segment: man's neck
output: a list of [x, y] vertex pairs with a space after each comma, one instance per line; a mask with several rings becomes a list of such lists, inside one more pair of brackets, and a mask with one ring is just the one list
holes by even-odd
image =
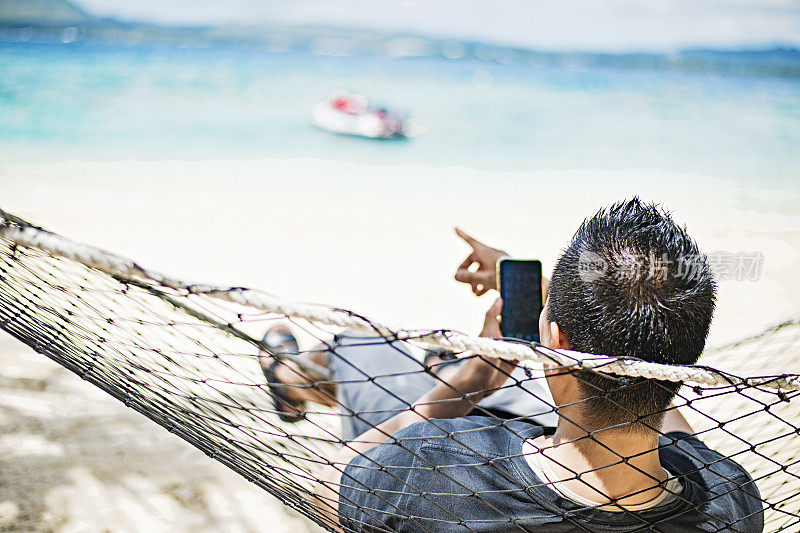
[[632, 505], [646, 502], [658, 496], [662, 490], [657, 484], [667, 478], [660, 463], [657, 450], [658, 436], [655, 432], [644, 429], [637, 431], [610, 429], [588, 432], [580, 427], [579, 422], [573, 423], [560, 417], [556, 431], [552, 436], [535, 439], [534, 444], [542, 450], [542, 454], [557, 481], [563, 483], [568, 489], [585, 498], [600, 503], [607, 503], [612, 499], [619, 499], [619, 504]]

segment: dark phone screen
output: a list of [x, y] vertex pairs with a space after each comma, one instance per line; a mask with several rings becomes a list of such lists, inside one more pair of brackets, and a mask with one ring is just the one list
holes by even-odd
[[529, 341], [539, 342], [539, 319], [542, 309], [542, 274], [540, 260], [515, 260], [507, 259], [500, 262], [500, 293], [503, 300], [501, 328], [503, 336]]

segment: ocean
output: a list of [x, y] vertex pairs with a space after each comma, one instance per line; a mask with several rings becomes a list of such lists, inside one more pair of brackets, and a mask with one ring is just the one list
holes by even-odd
[[[0, 162], [155, 160], [316, 158], [380, 165], [463, 166], [494, 170], [584, 169], [659, 169], [683, 173], [699, 173], [774, 188], [794, 188], [800, 161], [800, 78], [648, 68], [640, 69], [590, 64], [541, 65], [435, 57], [415, 58], [347, 57], [224, 46], [205, 48], [105, 45], [78, 42], [66, 44], [0, 43]], [[313, 128], [309, 123], [311, 107], [336, 88], [354, 90], [411, 118], [421, 133], [407, 141], [375, 141], [338, 136]]]

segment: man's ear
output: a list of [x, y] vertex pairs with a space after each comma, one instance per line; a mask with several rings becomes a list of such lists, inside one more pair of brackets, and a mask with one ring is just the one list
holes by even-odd
[[554, 349], [558, 349], [569, 350], [570, 346], [569, 342], [566, 336], [560, 328], [556, 322], [552, 321], [549, 323], [550, 327], [550, 347]]
[[[558, 349], [569, 350], [570, 346], [566, 337], [556, 322], [549, 322], [550, 332], [549, 347], [553, 349]], [[544, 363], [544, 367], [546, 374], [556, 375], [563, 374], [567, 374], [571, 371], [569, 368], [560, 366], [553, 364]]]

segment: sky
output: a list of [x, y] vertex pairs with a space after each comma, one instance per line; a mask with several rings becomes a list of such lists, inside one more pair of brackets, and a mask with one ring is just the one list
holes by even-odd
[[800, 47], [800, 0], [418, 0], [73, 0], [93, 14], [121, 19], [183, 25], [276, 23], [283, 24], [316, 24], [419, 34], [437, 37], [467, 39], [547, 50], [576, 51], [666, 51], [691, 47], [740, 48], [783, 46]]

